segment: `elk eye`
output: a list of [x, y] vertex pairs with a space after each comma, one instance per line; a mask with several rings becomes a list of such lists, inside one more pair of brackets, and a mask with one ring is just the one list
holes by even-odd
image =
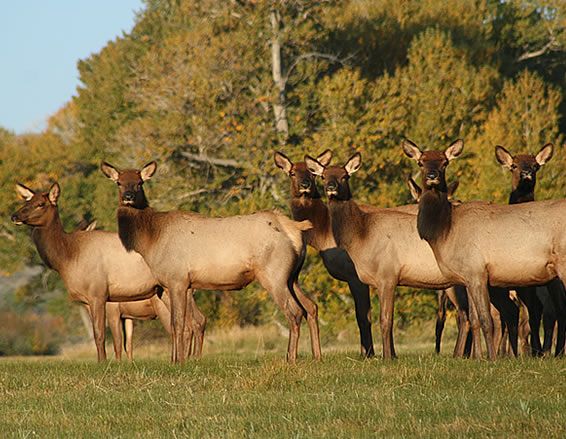
[[121, 186], [121, 183], [118, 181], [116, 182], [117, 186]]
[[517, 165], [516, 164], [512, 164], [511, 167], [513, 169], [517, 169]]
[[45, 207], [45, 203], [44, 202], [40, 202], [39, 204], [38, 202], [38, 207], [42, 208]]
[[423, 163], [422, 162], [418, 162], [418, 166], [421, 167], [423, 167]]
[[288, 174], [292, 177], [294, 177], [296, 175], [294, 171], [292, 171]]

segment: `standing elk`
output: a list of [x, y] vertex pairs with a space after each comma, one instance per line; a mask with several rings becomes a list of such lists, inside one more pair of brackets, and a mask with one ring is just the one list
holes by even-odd
[[[529, 323], [531, 330], [531, 351], [533, 355], [539, 355], [550, 351], [551, 347], [555, 323], [558, 322], [558, 331], [566, 331], [566, 324], [564, 312], [564, 300], [565, 294], [563, 285], [558, 279], [554, 279], [548, 285], [540, 287], [531, 287], [515, 288], [518, 296], [528, 309]], [[547, 143], [536, 155], [526, 154], [518, 154], [514, 156], [507, 151], [504, 147], [497, 145], [495, 149], [496, 158], [501, 165], [512, 173], [512, 186], [509, 200], [509, 204], [516, 204], [530, 202], [535, 200], [536, 175], [539, 169], [553, 157], [553, 143]], [[544, 312], [544, 343], [541, 348], [539, 332], [540, 322]], [[556, 345], [556, 355], [560, 355], [565, 347]]]
[[[494, 344], [496, 347], [501, 345], [503, 340], [504, 328], [508, 328], [508, 336], [511, 348], [511, 355], [516, 357], [518, 353], [519, 311], [515, 303], [511, 298], [508, 290], [490, 285], [488, 287], [491, 305], [490, 312], [493, 322], [493, 328]], [[467, 334], [465, 346], [463, 354], [468, 357], [474, 347], [474, 357], [477, 358], [481, 355], [481, 345], [472, 346], [471, 334], [469, 330], [470, 307], [466, 287], [460, 285], [445, 290], [456, 309], [459, 334], [457, 338], [464, 337], [463, 330]], [[419, 201], [423, 191], [411, 177], [408, 181], [411, 192], [414, 198]], [[437, 347], [439, 349], [442, 330], [438, 331], [438, 324], [437, 326]], [[451, 193], [450, 186], [448, 186], [447, 197], [450, 201]]]
[[16, 184], [16, 189], [26, 203], [10, 217], [16, 225], [26, 224], [32, 227], [32, 237], [41, 258], [47, 267], [57, 271], [63, 280], [71, 298], [88, 305], [93, 325], [94, 340], [96, 345], [98, 361], [106, 361], [105, 340], [106, 301], [116, 302], [149, 299], [163, 290], [140, 255], [125, 250], [117, 234], [103, 231], [77, 231], [65, 233], [59, 215], [57, 201], [60, 194], [60, 186], [55, 182], [47, 193], [37, 193], [21, 184]]
[[[347, 251], [355, 265], [356, 271], [361, 281], [376, 288], [380, 302], [380, 323], [383, 345], [383, 357], [387, 359], [396, 358], [392, 332], [395, 289], [396, 285], [432, 289], [442, 289], [452, 286], [452, 282], [443, 276], [438, 267], [430, 246], [419, 238], [416, 230], [417, 216], [404, 210], [411, 209], [381, 208], [370, 206], [362, 208], [353, 200], [349, 185], [349, 177], [361, 167], [361, 154], [355, 153], [344, 166], [326, 166], [310, 156], [304, 158], [308, 170], [315, 175], [322, 177], [327, 197], [333, 235], [337, 245]], [[458, 340], [461, 345], [465, 340]], [[458, 346], [458, 350], [464, 349]]]
[[[316, 185], [314, 176], [307, 168], [304, 162], [293, 162], [281, 152], [275, 152], [274, 159], [276, 166], [283, 170], [290, 178], [291, 208], [292, 215], [295, 221], [309, 220], [312, 224], [313, 228], [305, 232], [306, 243], [318, 251], [328, 272], [333, 278], [347, 282], [354, 301], [356, 318], [359, 329], [362, 356], [371, 357], [375, 356], [371, 328], [371, 309], [368, 285], [361, 282], [351, 259], [345, 250], [337, 247], [331, 228], [329, 210], [322, 200]], [[317, 157], [318, 161], [326, 166], [330, 163], [331, 155], [330, 149], [326, 151]]]
[[463, 140], [456, 140], [444, 151], [422, 151], [412, 142], [405, 140], [402, 145], [405, 154], [417, 162], [422, 169], [423, 192], [419, 204], [417, 228], [420, 237], [428, 242], [443, 274], [454, 283], [466, 286], [470, 300], [472, 333], [475, 347], [480, 345], [480, 325], [486, 341], [488, 359], [496, 358], [493, 334], [493, 323], [490, 315], [488, 284], [498, 287], [509, 287], [539, 285], [546, 283], [558, 276], [562, 280], [566, 279], [566, 236], [563, 232], [566, 222], [563, 214], [566, 208], [566, 200], [535, 201], [528, 203], [509, 205], [501, 205], [485, 202], [474, 202], [452, 205], [447, 198], [445, 172], [450, 161], [460, 156], [463, 150]]
[[228, 290], [242, 289], [255, 279], [267, 290], [287, 318], [290, 327], [287, 360], [292, 363], [296, 362], [300, 323], [305, 312], [310, 332], [313, 359], [321, 359], [317, 306], [302, 291], [297, 283], [298, 275], [304, 261], [306, 249], [302, 233], [312, 227], [309, 221], [296, 222], [275, 211], [264, 211], [251, 214], [228, 217], [207, 217], [198, 213], [174, 211], [158, 212], [150, 208], [142, 185], [153, 176], [157, 165], [152, 161], [139, 170], [118, 170], [104, 161], [101, 165], [102, 172], [119, 186], [119, 207], [117, 213], [119, 235], [123, 245], [130, 254], [141, 254], [162, 286], [168, 289], [171, 302], [171, 326], [173, 343], [172, 362], [183, 362], [184, 343], [181, 336], [185, 323], [185, 307], [186, 293], [189, 288]]
[[[106, 319], [112, 335], [114, 352], [117, 361], [121, 361], [122, 347], [126, 352], [128, 360], [133, 360], [133, 320], [151, 320], [159, 318], [166, 331], [170, 334], [170, 304], [167, 291], [163, 290], [161, 297], [157, 294], [148, 299], [129, 302], [106, 302]], [[191, 356], [193, 337], [195, 338], [194, 355], [197, 359], [201, 355], [206, 318], [198, 309], [195, 304], [187, 300], [187, 312], [192, 312], [194, 328], [187, 324], [185, 330], [185, 343], [189, 348], [186, 356]], [[89, 223], [84, 219], [76, 226], [75, 231], [91, 231], [96, 229], [96, 220]], [[90, 315], [89, 306], [85, 305], [87, 311]]]

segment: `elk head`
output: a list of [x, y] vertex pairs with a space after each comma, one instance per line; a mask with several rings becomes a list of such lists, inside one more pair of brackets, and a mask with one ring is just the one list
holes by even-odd
[[463, 140], [459, 139], [454, 142], [444, 151], [422, 151], [412, 142], [408, 140], [403, 140], [403, 150], [406, 155], [416, 161], [421, 168], [423, 189], [426, 190], [433, 189], [442, 192], [447, 193], [448, 189], [446, 184], [445, 175], [446, 168], [450, 161], [460, 156], [463, 150]]
[[[287, 173], [291, 180], [291, 194], [293, 198], [297, 198], [304, 196], [311, 198], [320, 198], [320, 195], [316, 187], [315, 181], [315, 177], [307, 168], [306, 164], [303, 162], [298, 162], [294, 163], [281, 152], [275, 152], [274, 157], [275, 165]], [[327, 149], [315, 159], [324, 166], [328, 166], [330, 162], [332, 155], [331, 151]]]
[[17, 225], [25, 224], [36, 227], [46, 226], [57, 212], [57, 201], [60, 194], [60, 188], [58, 183], [54, 183], [48, 192], [44, 193], [37, 193], [23, 185], [18, 183], [16, 189], [20, 196], [25, 200], [25, 204], [16, 212], [11, 217], [12, 222]]
[[141, 170], [128, 170], [120, 171], [111, 165], [105, 162], [101, 162], [101, 170], [105, 176], [112, 180], [118, 185], [119, 191], [119, 201], [121, 206], [129, 206], [138, 209], [146, 209], [149, 205], [143, 189], [143, 183], [148, 180], [154, 175], [157, 166], [155, 160], [144, 166]]
[[305, 156], [305, 163], [308, 170], [313, 174], [322, 178], [326, 194], [329, 200], [336, 200], [345, 201], [351, 199], [351, 194], [348, 181], [351, 175], [360, 169], [361, 165], [361, 154], [357, 151], [346, 163], [344, 166], [326, 166], [310, 156]]
[[534, 201], [534, 191], [536, 183], [536, 174], [540, 167], [550, 160], [553, 154], [553, 143], [547, 143], [536, 155], [526, 154], [519, 154], [513, 157], [504, 147], [497, 145], [495, 149], [496, 158], [501, 165], [512, 172], [512, 187], [511, 204], [518, 202]]

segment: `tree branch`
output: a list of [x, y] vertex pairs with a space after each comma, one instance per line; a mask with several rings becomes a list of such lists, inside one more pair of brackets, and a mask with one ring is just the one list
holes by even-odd
[[541, 56], [550, 51], [557, 50], [560, 48], [560, 44], [556, 42], [555, 38], [551, 37], [550, 41], [546, 44], [540, 49], [536, 51], [531, 52], [527, 52], [523, 54], [519, 57], [517, 61], [519, 62]]
[[181, 155], [191, 161], [194, 161], [202, 163], [208, 163], [217, 166], [228, 167], [241, 168], [245, 168], [244, 163], [242, 163], [232, 159], [224, 159], [212, 157], [202, 154], [195, 154], [188, 152], [180, 152]]
[[292, 72], [300, 62], [306, 59], [313, 58], [318, 58], [325, 59], [334, 63], [339, 63], [345, 65], [348, 58], [344, 59], [341, 59], [333, 55], [315, 52], [301, 55], [295, 59], [294, 63], [290, 66], [285, 76], [285, 85], [288, 81], [289, 76]]

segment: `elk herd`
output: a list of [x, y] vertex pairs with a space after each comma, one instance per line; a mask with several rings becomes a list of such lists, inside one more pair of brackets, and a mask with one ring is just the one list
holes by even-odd
[[[463, 140], [457, 140], [444, 150], [425, 151], [406, 139], [401, 150], [421, 168], [421, 185], [409, 178], [408, 185], [418, 203], [386, 209], [356, 202], [348, 180], [363, 164], [358, 151], [343, 165], [331, 165], [332, 153], [328, 149], [315, 158], [306, 154], [303, 161], [293, 162], [281, 152], [274, 152], [275, 165], [289, 176], [292, 220], [276, 210], [226, 217], [210, 217], [187, 211], [160, 212], [151, 208], [143, 187], [158, 169], [154, 161], [139, 169], [120, 170], [104, 161], [100, 167], [103, 174], [117, 185], [119, 204], [117, 210], [118, 234], [84, 227], [69, 233], [63, 230], [57, 203], [62, 189], [55, 182], [47, 193], [36, 192], [18, 182], [15, 189], [26, 202], [11, 218], [16, 225], [26, 224], [32, 228], [31, 236], [44, 263], [60, 275], [72, 299], [88, 305], [99, 362], [105, 360], [105, 323], [111, 327], [116, 358], [121, 359], [123, 322], [127, 357], [132, 359], [132, 319], [159, 318], [172, 337], [171, 362], [182, 363], [188, 355], [201, 356], [206, 319], [194, 301], [193, 290], [239, 290], [256, 279], [270, 295], [289, 322], [287, 361], [296, 362], [301, 320], [307, 318], [313, 359], [321, 360], [317, 305], [306, 295], [297, 280], [309, 245], [318, 252], [331, 277], [347, 283], [353, 297], [363, 357], [374, 357], [370, 297], [370, 286], [374, 288], [379, 298], [383, 359], [396, 358], [393, 334], [394, 299], [396, 286], [438, 290], [439, 308], [436, 349], [438, 353], [448, 298], [456, 308], [458, 335], [454, 355], [482, 357], [482, 331], [488, 359], [495, 359], [508, 342], [510, 355], [517, 356], [521, 312], [528, 313], [529, 343], [533, 356], [549, 352], [556, 336], [555, 355], [563, 355], [566, 332], [566, 216], [566, 200], [533, 201], [537, 170], [552, 158], [553, 144], [547, 144], [535, 155], [524, 154], [513, 156], [502, 146], [494, 148], [497, 161], [512, 172], [512, 190], [508, 206], [484, 201], [462, 202], [451, 199], [458, 183], [446, 184], [447, 165], [463, 153]], [[316, 177], [321, 179], [326, 202], [317, 188]], [[545, 341], [541, 344], [539, 330], [542, 321]]]

